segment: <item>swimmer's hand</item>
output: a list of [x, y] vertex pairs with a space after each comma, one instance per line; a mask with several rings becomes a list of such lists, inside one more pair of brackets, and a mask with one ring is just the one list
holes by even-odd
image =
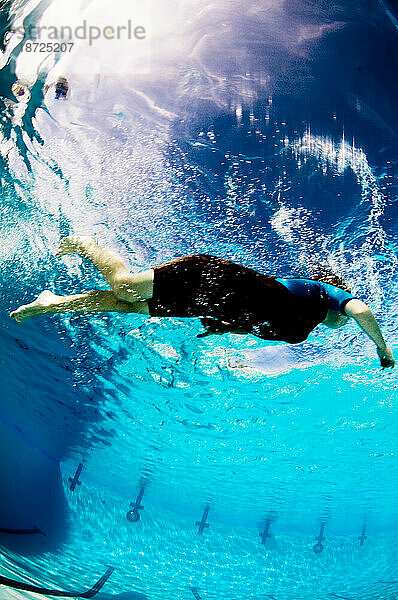
[[199, 338], [205, 337], [209, 335], [221, 335], [226, 332], [231, 331], [232, 325], [228, 322], [217, 319], [210, 317], [202, 317], [201, 322], [205, 330], [205, 331], [197, 335], [198, 339]]
[[239, 328], [235, 325], [231, 323], [210, 317], [201, 317], [201, 321], [206, 331], [202, 332], [196, 336], [199, 338], [205, 337], [209, 335], [221, 335], [225, 333], [243, 334], [246, 335], [247, 331]]
[[381, 348], [377, 347], [377, 351], [380, 361], [381, 366], [384, 368], [392, 368], [395, 366], [395, 362], [391, 349], [386, 346], [387, 347]]

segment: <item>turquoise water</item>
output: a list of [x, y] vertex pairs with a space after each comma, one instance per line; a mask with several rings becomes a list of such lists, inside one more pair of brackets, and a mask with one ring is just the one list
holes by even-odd
[[[54, 589], [87, 590], [111, 566], [114, 570], [97, 597], [127, 599], [250, 599], [394, 598], [398, 584], [396, 499], [398, 494], [396, 372], [380, 369], [373, 344], [352, 324], [337, 332], [319, 326], [304, 343], [292, 346], [241, 336], [195, 337], [202, 330], [199, 320], [159, 319], [133, 315], [61, 315], [40, 317], [19, 325], [7, 317], [10, 310], [33, 299], [44, 287], [65, 295], [107, 285], [92, 265], [78, 257], [54, 258], [60, 237], [73, 233], [96, 235], [100, 243], [118, 250], [134, 271], [189, 253], [204, 252], [222, 256], [270, 274], [306, 276], [312, 263], [326, 260], [373, 309], [393, 350], [396, 338], [396, 126], [393, 105], [395, 83], [390, 76], [396, 60], [392, 9], [372, 7], [370, 15], [378, 27], [368, 29], [364, 2], [326, 6], [274, 3], [267, 12], [261, 2], [197, 6], [196, 2], [152, 5], [151, 67], [138, 75], [138, 58], [131, 53], [128, 72], [114, 72], [101, 44], [102, 70], [92, 61], [88, 71], [81, 66], [88, 57], [81, 48], [55, 62], [6, 46], [1, 83], [1, 282], [0, 529], [40, 530], [26, 535], [0, 532], [0, 575]], [[20, 17], [26, 25], [63, 6], [54, 2], [35, 5], [11, 4], [2, 9], [5, 30]], [[55, 99], [54, 82], [61, 72], [70, 84], [67, 100]], [[142, 490], [138, 522], [126, 517]], [[15, 597], [2, 585], [0, 598], [39, 596], [20, 592]], [[367, 86], [358, 75], [358, 55], [367, 71]], [[323, 526], [323, 552], [313, 552]], [[80, 464], [79, 484], [71, 491], [71, 480]], [[198, 524], [205, 512], [208, 525], [200, 535]], [[72, 4], [82, 18], [87, 7]], [[16, 81], [24, 93], [14, 95]]]

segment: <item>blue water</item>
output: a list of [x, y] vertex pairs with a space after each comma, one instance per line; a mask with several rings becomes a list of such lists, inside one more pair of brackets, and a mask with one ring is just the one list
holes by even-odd
[[[195, 337], [202, 330], [199, 320], [158, 319], [132, 315], [46, 315], [19, 325], [7, 317], [10, 310], [33, 299], [44, 287], [65, 295], [107, 285], [92, 265], [78, 257], [54, 258], [60, 237], [73, 233], [96, 235], [100, 243], [119, 251], [134, 271], [189, 253], [204, 252], [222, 256], [275, 276], [308, 276], [312, 264], [326, 260], [374, 310], [390, 347], [397, 352], [397, 78], [397, 24], [393, 2], [358, 0], [331, 3], [318, 1], [176, 2], [152, 1], [150, 66], [132, 52], [110, 61], [104, 40], [96, 46], [100, 62], [78, 46], [69, 57], [46, 58], [22, 51], [11, 34], [4, 46], [0, 84], [1, 228], [0, 529], [40, 531], [21, 535], [0, 533], [0, 575], [54, 589], [87, 590], [110, 566], [115, 569], [97, 597], [126, 599], [262, 599], [391, 598], [397, 593], [398, 408], [396, 371], [381, 371], [373, 344], [352, 324], [337, 332], [318, 326], [305, 343], [290, 346], [249, 336]], [[8, 3], [2, 10], [2, 29], [63, 17], [73, 10], [83, 19], [87, 10], [100, 11], [102, 5], [52, 2]], [[54, 83], [61, 73], [71, 86], [66, 100], [55, 100]], [[137, 523], [126, 518], [141, 489], [143, 495]], [[0, 587], [0, 598], [40, 597]], [[324, 525], [323, 553], [312, 551]], [[79, 484], [71, 491], [71, 480], [80, 464]], [[207, 510], [206, 527], [199, 535], [199, 523]], [[115, 14], [126, 6], [115, 3]]]

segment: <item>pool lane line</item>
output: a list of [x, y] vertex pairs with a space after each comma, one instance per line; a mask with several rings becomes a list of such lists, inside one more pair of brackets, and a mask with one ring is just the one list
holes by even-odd
[[0, 585], [2, 585], [16, 589], [33, 592], [34, 593], [60, 597], [91, 598], [97, 594], [106, 582], [112, 573], [114, 569], [110, 566], [105, 573], [94, 585], [94, 586], [85, 592], [71, 592], [59, 590], [54, 590], [40, 587], [13, 580], [2, 576], [0, 576]]
[[0, 528], [0, 533], [7, 534], [19, 535], [36, 534], [41, 534], [46, 537], [46, 534], [35, 526], [31, 529], [20, 529], [22, 530], [16, 529]]

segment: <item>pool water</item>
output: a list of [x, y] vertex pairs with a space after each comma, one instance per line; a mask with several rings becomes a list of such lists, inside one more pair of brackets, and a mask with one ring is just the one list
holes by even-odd
[[[249, 336], [226, 335], [197, 338], [202, 328], [199, 320], [163, 319], [127, 314], [42, 316], [18, 325], [7, 314], [46, 288], [63, 295], [108, 287], [91, 263], [77, 256], [54, 257], [60, 238], [73, 233], [95, 235], [100, 244], [119, 251], [134, 272], [182, 255], [203, 252], [221, 256], [275, 276], [308, 276], [312, 264], [327, 262], [373, 310], [393, 352], [397, 335], [397, 200], [396, 21], [393, 2], [260, 2], [154, 1], [134, 15], [148, 23], [149, 44], [111, 58], [106, 40], [99, 40], [92, 51], [79, 44], [68, 54], [26, 52], [15, 38], [15, 26], [93, 18], [105, 7], [104, 3], [10, 2], [2, 8], [2, 31], [6, 32], [0, 81], [1, 239], [0, 492], [0, 576], [46, 589], [85, 592], [106, 572], [109, 577], [95, 597], [129, 599], [305, 600], [393, 598], [398, 590], [397, 534], [398, 450], [396, 370], [381, 370], [373, 343], [352, 323], [335, 332], [319, 325], [304, 343], [290, 346]], [[48, 597], [0, 585], [0, 599]], [[116, 1], [110, 12], [123, 22], [138, 5]], [[56, 97], [55, 84], [61, 74], [69, 83], [66, 98]]]

